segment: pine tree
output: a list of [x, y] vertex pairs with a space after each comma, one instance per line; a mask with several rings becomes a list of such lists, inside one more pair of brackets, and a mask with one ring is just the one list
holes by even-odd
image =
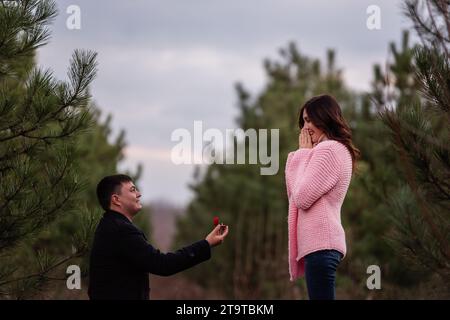
[[[362, 258], [360, 268], [364, 269], [373, 264], [378, 265], [383, 270], [384, 298], [391, 298], [394, 293], [389, 291], [387, 287], [411, 287], [423, 280], [423, 275], [414, 270], [405, 267], [406, 261], [400, 256], [396, 255], [389, 240], [389, 234], [393, 233], [389, 217], [386, 213], [392, 211], [388, 199], [397, 194], [405, 182], [400, 169], [402, 163], [396, 157], [389, 139], [389, 132], [380, 119], [378, 114], [387, 102], [400, 101], [404, 103], [411, 103], [418, 100], [417, 86], [413, 80], [412, 57], [413, 49], [410, 45], [408, 32], [404, 30], [400, 46], [393, 42], [389, 46], [390, 50], [388, 70], [384, 71], [380, 65], [375, 65], [372, 84], [372, 91], [368, 94], [363, 96], [362, 104], [363, 108], [355, 134], [355, 140], [362, 153], [364, 164], [362, 168], [364, 172], [356, 184], [365, 191], [363, 193], [359, 188], [355, 194], [351, 188], [348, 195], [349, 204], [360, 207], [353, 219], [355, 224], [354, 230], [357, 234], [358, 241], [351, 246], [358, 260]], [[359, 270], [360, 275], [364, 275], [364, 273]]]
[[422, 43], [413, 50], [412, 65], [414, 72], [413, 80], [417, 86], [418, 99], [404, 99], [400, 96], [388, 101], [386, 107], [380, 114], [383, 121], [389, 130], [392, 142], [395, 147], [396, 155], [401, 162], [401, 169], [406, 183], [395, 198], [391, 199], [394, 208], [392, 217], [396, 225], [396, 241], [401, 244], [402, 251], [409, 256], [410, 260], [419, 264], [441, 277], [444, 286], [450, 284], [450, 183], [450, 160], [448, 144], [449, 139], [450, 101], [450, 67], [449, 63], [450, 23], [450, 2], [441, 0], [405, 1], [405, 12], [412, 21]]
[[[56, 14], [56, 7], [53, 1], [21, 0], [23, 1], [2, 1], [0, 5], [0, 256], [2, 260], [0, 274], [0, 287], [3, 294], [9, 294], [3, 290], [18, 267], [4, 262], [15, 260], [14, 249], [23, 244], [56, 219], [75, 207], [75, 200], [82, 187], [82, 181], [78, 176], [73, 158], [75, 151], [74, 142], [78, 135], [88, 128], [92, 121], [88, 106], [90, 96], [88, 88], [96, 73], [96, 53], [76, 50], [73, 55], [68, 72], [69, 82], [57, 81], [49, 70], [42, 70], [34, 67], [34, 57], [36, 49], [46, 44], [49, 38], [49, 31], [47, 27]], [[86, 241], [75, 241], [73, 253], [60, 261], [52, 261], [45, 253], [37, 251], [36, 256], [39, 266], [37, 273], [25, 276], [16, 291], [23, 291], [27, 287], [35, 287], [45, 279], [45, 275], [59, 265], [84, 252], [86, 248]]]

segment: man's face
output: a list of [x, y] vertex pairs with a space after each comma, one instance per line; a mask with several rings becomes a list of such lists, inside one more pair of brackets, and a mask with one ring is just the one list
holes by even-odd
[[134, 184], [135, 183], [131, 182], [126, 182], [121, 184], [121, 192], [118, 194], [114, 194], [113, 197], [117, 197], [118, 202], [121, 208], [126, 212], [131, 215], [135, 215], [141, 208], [142, 210], [142, 205], [140, 201], [141, 194]]

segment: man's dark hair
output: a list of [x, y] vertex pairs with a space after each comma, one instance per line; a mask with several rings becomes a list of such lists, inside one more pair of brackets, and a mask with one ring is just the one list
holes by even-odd
[[106, 176], [98, 183], [96, 191], [98, 200], [101, 206], [105, 210], [109, 210], [110, 206], [111, 196], [115, 193], [120, 193], [121, 184], [132, 181], [131, 177], [123, 174], [118, 174], [116, 175]]

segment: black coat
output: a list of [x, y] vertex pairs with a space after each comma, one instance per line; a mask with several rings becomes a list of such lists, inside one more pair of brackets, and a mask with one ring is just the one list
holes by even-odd
[[145, 235], [131, 222], [122, 214], [112, 211], [106, 211], [97, 226], [90, 257], [89, 282], [88, 294], [90, 299], [132, 299], [136, 300], [149, 299], [149, 273], [164, 276], [169, 276], [189, 268], [209, 259], [211, 255], [210, 245], [206, 240], [202, 240], [181, 249], [173, 253], [162, 253], [147, 242]]

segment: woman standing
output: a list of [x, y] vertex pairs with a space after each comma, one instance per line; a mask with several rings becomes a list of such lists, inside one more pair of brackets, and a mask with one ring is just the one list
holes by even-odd
[[304, 104], [300, 111], [299, 120], [299, 127], [301, 131], [299, 138], [299, 149], [288, 154], [286, 166], [286, 183], [289, 202], [288, 227], [289, 233], [289, 267], [291, 282], [305, 274], [308, 291], [309, 299], [335, 299], [335, 280], [337, 267], [346, 253], [345, 233], [341, 223], [340, 210], [347, 192], [355, 165], [360, 153], [352, 144], [351, 131], [343, 117], [340, 106], [331, 95], [321, 95], [312, 98]]

